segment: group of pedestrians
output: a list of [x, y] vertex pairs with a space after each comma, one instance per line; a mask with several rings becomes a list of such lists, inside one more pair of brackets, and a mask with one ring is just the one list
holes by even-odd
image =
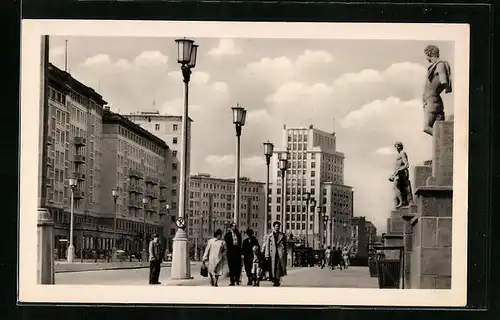
[[269, 279], [273, 282], [273, 286], [279, 286], [281, 282], [281, 278], [286, 275], [286, 262], [287, 252], [285, 236], [281, 231], [281, 223], [277, 221], [273, 223], [273, 230], [270, 234], [264, 235], [262, 247], [251, 228], [246, 231], [247, 238], [242, 241], [242, 236], [236, 224], [232, 223], [228, 232], [223, 237], [223, 232], [219, 229], [214, 232], [214, 237], [208, 241], [202, 260], [202, 263], [207, 267], [211, 285], [218, 286], [218, 281], [224, 272], [224, 263], [226, 260], [229, 270], [229, 274], [230, 286], [239, 286], [241, 282], [242, 270], [244, 265], [248, 286], [259, 286], [261, 281], [266, 273]]
[[326, 265], [332, 270], [338, 267], [340, 270], [348, 268], [349, 264], [349, 251], [345, 246], [342, 250], [340, 247], [332, 248], [329, 246], [324, 250], [324, 254], [321, 265], [322, 270]]

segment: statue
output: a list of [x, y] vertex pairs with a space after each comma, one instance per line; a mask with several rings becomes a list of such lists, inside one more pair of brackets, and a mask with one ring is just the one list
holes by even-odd
[[403, 206], [407, 206], [411, 204], [413, 199], [411, 185], [409, 177], [409, 164], [408, 157], [405, 151], [403, 151], [403, 144], [400, 142], [396, 142], [394, 145], [397, 151], [396, 161], [395, 166], [395, 171], [388, 180], [393, 182], [393, 187], [395, 195], [395, 208], [397, 209]]
[[433, 45], [429, 45], [425, 48], [424, 52], [429, 63], [425, 84], [423, 96], [424, 122], [424, 132], [432, 136], [433, 133], [432, 128], [436, 120], [445, 120], [444, 107], [440, 94], [444, 91], [446, 93], [452, 93], [451, 67], [447, 61], [440, 60], [439, 48]]

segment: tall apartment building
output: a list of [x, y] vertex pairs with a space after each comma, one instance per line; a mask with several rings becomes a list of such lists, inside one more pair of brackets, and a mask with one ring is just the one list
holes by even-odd
[[[294, 128], [283, 127], [281, 148], [276, 148], [271, 171], [272, 185], [271, 218], [268, 228], [274, 220], [280, 220], [282, 214], [286, 211], [286, 219], [285, 230], [299, 238], [307, 239], [308, 244], [317, 248], [322, 244], [331, 244], [335, 236], [331, 234], [340, 231], [340, 227], [352, 214], [352, 188], [343, 185], [344, 181], [344, 154], [336, 150], [336, 133], [329, 133], [310, 126], [306, 128], [300, 127]], [[285, 208], [281, 208], [282, 184], [279, 163], [280, 153], [288, 151], [290, 153], [289, 166], [286, 177], [286, 203]], [[310, 207], [308, 212], [306, 212], [305, 192], [311, 192], [311, 197], [317, 201], [317, 206], [321, 206], [321, 215], [317, 213], [317, 208]], [[322, 215], [329, 215], [329, 220], [334, 222], [328, 224], [326, 233]]]
[[366, 259], [371, 248], [379, 241], [379, 237], [377, 235], [377, 229], [373, 223], [362, 216], [352, 217], [352, 240], [351, 255]]
[[322, 197], [321, 204], [323, 209], [323, 213], [329, 217], [326, 228], [323, 233], [323, 242], [328, 246], [342, 247], [350, 243], [351, 233], [351, 220], [353, 216], [353, 192], [350, 186], [336, 184], [332, 182], [325, 182], [322, 186]]
[[[191, 249], [194, 254], [194, 247], [203, 248], [209, 238], [213, 238], [213, 233], [217, 228], [225, 231], [229, 223], [233, 221], [235, 193], [235, 186], [234, 179], [222, 179], [213, 177], [208, 174], [191, 175], [189, 195], [187, 230], [190, 240]], [[240, 217], [239, 228], [242, 232], [249, 228], [253, 229], [257, 238], [262, 238], [264, 230], [265, 198], [265, 184], [260, 182], [251, 181], [247, 178], [240, 178]]]
[[[166, 202], [170, 205], [171, 209], [167, 218], [168, 224], [164, 230], [164, 235], [170, 245], [169, 250], [171, 250], [171, 244], [176, 231], [175, 221], [178, 213], [178, 208], [180, 185], [180, 167], [182, 156], [181, 152], [182, 138], [182, 116], [163, 115], [157, 111], [153, 112], [140, 112], [122, 115], [161, 139], [169, 146], [166, 157], [167, 166], [172, 169], [167, 171], [164, 182], [167, 189], [166, 194]], [[187, 172], [189, 177], [190, 167], [191, 133], [191, 127], [192, 119], [188, 119], [188, 146], [187, 151], [188, 155]], [[189, 187], [189, 180], [185, 183]]]
[[145, 231], [148, 239], [155, 233], [160, 233], [167, 218], [160, 219], [167, 215], [164, 178], [169, 173], [171, 168], [166, 165], [166, 155], [168, 151], [168, 147], [164, 141], [126, 118], [110, 111], [109, 107], [105, 107], [103, 115], [103, 147], [105, 151], [101, 166], [103, 170], [102, 179], [102, 194], [101, 203], [103, 216], [108, 217], [107, 224], [112, 227], [115, 211], [114, 200], [112, 196], [112, 189], [118, 190], [118, 196], [116, 204], [118, 248], [138, 253], [142, 248], [142, 240]]
[[[69, 184], [69, 178], [77, 178], [77, 186], [74, 193], [74, 236], [73, 241], [77, 254], [82, 249], [96, 248], [101, 249], [110, 248], [110, 242], [97, 237], [97, 226], [101, 211], [100, 202], [101, 187], [102, 131], [102, 117], [103, 107], [106, 103], [100, 95], [74, 78], [68, 73], [59, 69], [53, 65], [49, 63], [48, 74], [48, 105], [49, 111], [48, 134], [47, 193], [47, 205], [55, 223], [55, 244], [60, 258], [65, 256], [68, 243], [70, 218], [70, 202], [71, 192]], [[103, 232], [110, 231], [104, 228]]]

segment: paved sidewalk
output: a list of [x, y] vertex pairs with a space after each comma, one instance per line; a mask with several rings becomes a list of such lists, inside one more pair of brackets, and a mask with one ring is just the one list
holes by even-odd
[[[55, 261], [55, 273], [80, 272], [90, 271], [111, 270], [130, 269], [145, 268], [149, 268], [150, 265], [149, 262], [131, 262], [127, 261], [119, 262], [107, 262], [103, 261], [95, 262], [92, 261], [76, 262], [69, 264], [63, 261]], [[171, 267], [171, 262], [163, 262], [161, 267]], [[191, 262], [191, 264], [198, 264], [195, 262]]]

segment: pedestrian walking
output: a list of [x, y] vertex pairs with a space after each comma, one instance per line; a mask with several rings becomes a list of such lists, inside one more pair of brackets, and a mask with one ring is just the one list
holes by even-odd
[[260, 251], [260, 246], [257, 238], [256, 238], [252, 229], [247, 229], [245, 233], [247, 234], [247, 238], [243, 240], [242, 247], [243, 260], [246, 274], [248, 279], [247, 285], [250, 286], [253, 284], [252, 277], [252, 268], [254, 257], [253, 247], [257, 246]]
[[273, 282], [273, 286], [280, 286], [281, 282], [281, 278], [287, 274], [286, 267], [287, 250], [286, 245], [286, 239], [284, 234], [280, 230], [282, 224], [278, 221], [273, 222], [273, 229], [272, 233], [268, 236], [266, 241], [263, 246], [263, 250], [265, 259], [270, 261], [270, 277]]
[[259, 286], [262, 272], [262, 265], [263, 259], [261, 251], [259, 246], [255, 245], [252, 249], [253, 255], [252, 265], [251, 272], [252, 281], [250, 282], [255, 286]]
[[318, 253], [319, 255], [320, 264], [320, 268], [323, 269], [325, 265], [326, 260], [325, 259], [326, 256], [325, 251], [326, 251], [324, 246], [322, 246]]
[[332, 270], [333, 270], [337, 267], [338, 267], [342, 270], [341, 262], [342, 258], [342, 255], [339, 247], [336, 248], [335, 247], [332, 253], [333, 257], [332, 258]]
[[226, 255], [227, 251], [226, 244], [222, 237], [223, 233], [221, 229], [217, 229], [214, 233], [214, 238], [208, 240], [207, 245], [203, 254], [202, 263], [207, 266], [208, 272], [210, 276], [211, 285], [217, 287], [219, 278], [223, 273], [223, 269], [224, 259]]
[[149, 284], [162, 284], [159, 282], [159, 278], [161, 267], [161, 250], [159, 240], [159, 235], [154, 233], [153, 239], [149, 244], [149, 259], [150, 265]]
[[332, 265], [331, 260], [331, 247], [329, 246], [328, 245], [325, 251], [325, 263], [327, 267], [331, 269]]
[[349, 265], [349, 252], [347, 248], [348, 247], [344, 247], [342, 251], [342, 256], [344, 264], [344, 268], [347, 269]]
[[239, 285], [241, 281], [242, 263], [242, 254], [241, 250], [242, 242], [242, 238], [241, 234], [238, 229], [237, 225], [233, 221], [230, 231], [225, 235], [224, 240], [226, 244], [227, 248], [227, 259], [229, 270], [230, 286]]

